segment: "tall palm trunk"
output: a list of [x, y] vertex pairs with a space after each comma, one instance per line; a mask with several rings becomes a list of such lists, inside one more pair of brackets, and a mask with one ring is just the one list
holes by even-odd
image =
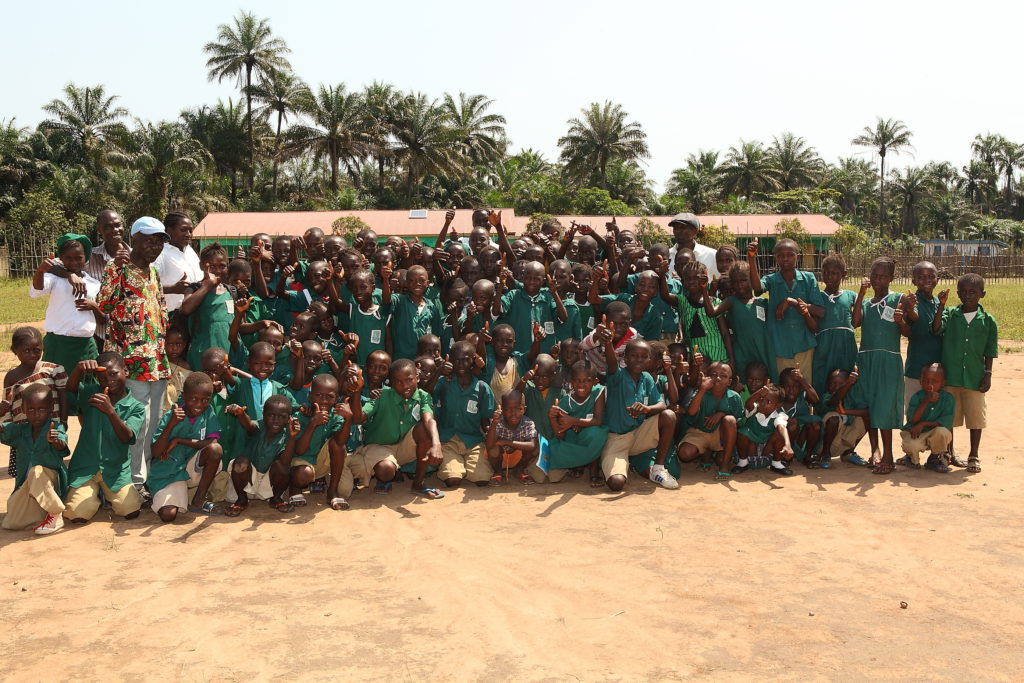
[[885, 151], [883, 148], [880, 152], [881, 163], [880, 161], [880, 219], [879, 223], [880, 230], [884, 229], [886, 216], [885, 211], [885, 204], [884, 181], [885, 176], [884, 172], [885, 166]]
[[248, 189], [251, 191], [254, 183], [254, 150], [253, 133], [252, 110], [251, 79], [252, 63], [246, 62], [246, 88], [247, 110], [247, 130], [249, 161], [249, 166], [247, 184]]
[[332, 193], [336, 193], [338, 189], [337, 176], [338, 175], [339, 159], [338, 154], [332, 149], [330, 153], [331, 172], [330, 185]]
[[283, 114], [283, 110], [278, 110], [277, 124], [276, 128], [274, 156], [272, 166], [272, 201], [276, 203], [277, 199], [278, 168], [280, 147], [280, 136]]

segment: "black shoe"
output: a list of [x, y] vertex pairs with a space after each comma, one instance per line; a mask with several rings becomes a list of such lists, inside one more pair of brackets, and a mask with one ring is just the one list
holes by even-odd
[[794, 474], [793, 470], [786, 466], [780, 468], [770, 465], [768, 469], [772, 472], [782, 476], [791, 476]]
[[731, 469], [732, 474], [739, 474], [744, 472], [749, 469], [749, 465], [739, 466], [741, 465], [736, 465]]

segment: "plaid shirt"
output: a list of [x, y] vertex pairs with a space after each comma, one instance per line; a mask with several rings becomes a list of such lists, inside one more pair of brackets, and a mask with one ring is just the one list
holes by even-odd
[[524, 416], [517, 427], [513, 429], [509, 427], [503, 418], [498, 421], [495, 433], [498, 440], [506, 440], [514, 442], [518, 442], [531, 441], [537, 437], [537, 432], [533, 420]]

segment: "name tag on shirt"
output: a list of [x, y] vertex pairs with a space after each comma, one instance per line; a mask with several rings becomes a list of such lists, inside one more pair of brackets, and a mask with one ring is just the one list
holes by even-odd
[[758, 320], [762, 321], [766, 321], [766, 313], [765, 308], [759, 306], [755, 306], [755, 313]]
[[544, 330], [546, 334], [554, 334], [555, 330], [553, 321], [548, 321], [544, 323]]
[[478, 414], [478, 404], [476, 400], [468, 400], [466, 407], [467, 413], [472, 414]]
[[372, 343], [377, 344], [381, 342], [382, 330], [378, 329], [371, 330], [370, 341]]
[[421, 408], [419, 404], [415, 404], [412, 408], [411, 414], [414, 421], [419, 421], [421, 414]]
[[204, 427], [200, 429], [199, 434], [199, 440], [201, 440], [205, 439], [206, 432], [206, 428]]
[[591, 420], [594, 418], [594, 414], [592, 413], [586, 415], [585, 420]]
[[588, 316], [587, 327], [590, 328], [594, 328], [595, 326], [595, 320], [594, 316], [590, 316], [589, 318]]
[[233, 316], [235, 311], [235, 304], [234, 299], [229, 298], [225, 301], [227, 312]]
[[895, 308], [886, 305], [882, 308], [880, 316], [882, 320], [890, 322], [894, 322], [894, 316]]

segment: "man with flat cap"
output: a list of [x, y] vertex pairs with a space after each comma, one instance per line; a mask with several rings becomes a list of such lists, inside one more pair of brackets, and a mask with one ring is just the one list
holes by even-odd
[[716, 255], [716, 250], [696, 242], [695, 238], [701, 235], [701, 225], [699, 219], [693, 213], [679, 213], [669, 222], [669, 226], [673, 231], [675, 242], [670, 251], [669, 258], [669, 263], [674, 265], [677, 249], [686, 248], [693, 250], [697, 260], [707, 267], [709, 279], [721, 276], [717, 270]]

